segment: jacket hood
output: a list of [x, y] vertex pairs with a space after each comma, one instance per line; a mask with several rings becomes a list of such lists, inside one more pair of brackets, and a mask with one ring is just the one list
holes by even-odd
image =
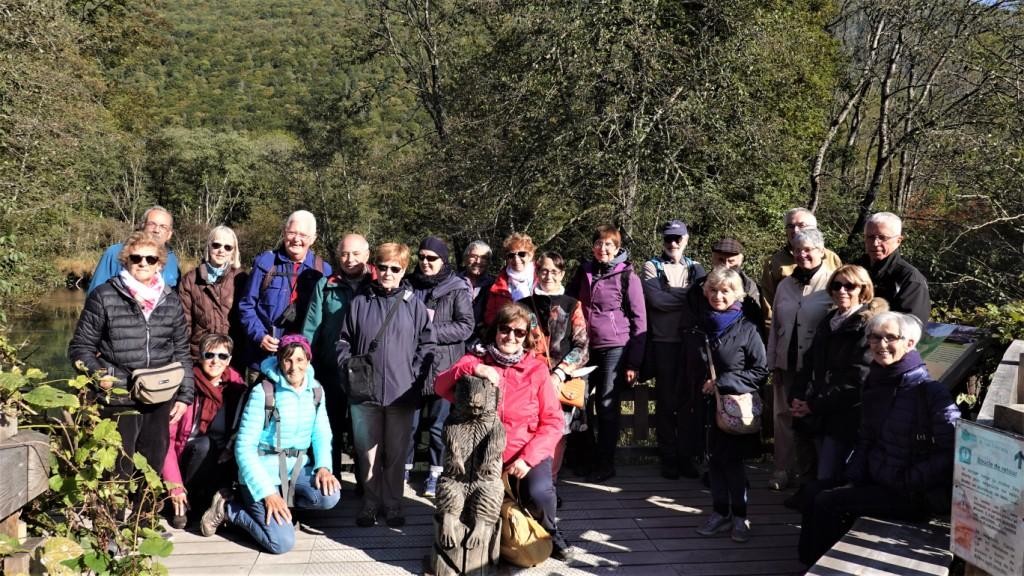
[[[262, 374], [277, 385], [290, 385], [281, 370], [277, 359], [275, 355], [271, 355], [263, 360], [260, 365], [260, 370]], [[311, 362], [306, 369], [306, 385], [312, 386], [318, 384], [315, 378], [315, 373]]]
[[[620, 248], [618, 254], [608, 263], [608, 272], [604, 275], [608, 275], [620, 272], [626, 268], [630, 254], [627, 248]], [[592, 272], [596, 271], [598, 267], [602, 265], [592, 258], [587, 261], [589, 271]]]
[[460, 277], [457, 274], [453, 273], [439, 282], [433, 289], [432, 293], [434, 298], [438, 298], [452, 292], [459, 290], [468, 290], [469, 288], [465, 280]]

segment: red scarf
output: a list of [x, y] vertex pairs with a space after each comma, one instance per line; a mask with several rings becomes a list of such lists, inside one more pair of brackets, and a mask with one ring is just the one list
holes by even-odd
[[[229, 368], [223, 373], [219, 387], [212, 384], [200, 368], [194, 368], [195, 381], [197, 389], [203, 400], [200, 404], [201, 412], [198, 416], [198, 434], [205, 434], [209, 425], [213, 420], [226, 399], [233, 404], [237, 402], [240, 396], [235, 389], [240, 381], [232, 377], [233, 370]], [[225, 391], [228, 397], [225, 398]]]

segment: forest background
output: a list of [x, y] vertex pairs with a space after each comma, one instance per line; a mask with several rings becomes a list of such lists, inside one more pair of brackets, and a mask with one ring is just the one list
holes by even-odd
[[540, 246], [577, 260], [588, 254], [593, 225], [611, 220], [625, 229], [635, 262], [659, 253], [658, 223], [682, 217], [691, 229], [690, 254], [706, 261], [713, 241], [726, 234], [743, 241], [751, 275], [783, 239], [782, 213], [797, 204], [814, 207], [829, 247], [850, 259], [863, 253], [859, 237], [866, 214], [889, 209], [905, 218], [904, 254], [928, 276], [941, 318], [985, 315], [985, 322], [1024, 326], [1024, 99], [1024, 21], [1017, 2], [953, 0], [622, 0], [611, 2], [460, 0], [0, 0], [0, 301], [20, 302], [92, 265], [104, 247], [123, 238], [150, 204], [164, 205], [176, 215], [175, 250], [197, 260], [210, 227], [223, 222], [238, 230], [245, 261], [275, 243], [285, 214], [302, 207], [320, 219], [319, 253], [328, 257], [344, 232], [361, 231], [374, 243], [391, 240], [415, 243], [426, 234], [440, 234], [458, 250], [480, 237], [497, 246], [509, 231], [528, 232]]

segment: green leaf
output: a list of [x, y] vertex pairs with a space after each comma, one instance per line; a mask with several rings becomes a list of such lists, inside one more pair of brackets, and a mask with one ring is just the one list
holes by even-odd
[[55, 475], [50, 477], [48, 482], [50, 490], [59, 493], [64, 484], [64, 477], [57, 475]]
[[112, 447], [106, 447], [96, 452], [95, 461], [99, 469], [105, 471], [113, 469], [118, 457], [118, 453], [116, 449]]
[[47, 374], [41, 370], [37, 368], [29, 368], [25, 373], [26, 379], [31, 380], [41, 380], [46, 378]]
[[86, 553], [83, 557], [83, 561], [88, 568], [97, 573], [102, 573], [106, 571], [109, 565], [109, 558], [104, 554], [100, 554], [94, 551]]
[[116, 427], [116, 423], [112, 420], [102, 420], [95, 428], [92, 435], [95, 440], [101, 443], [113, 443], [119, 445], [121, 442], [121, 437]]
[[149, 537], [143, 541], [139, 548], [139, 553], [147, 556], [164, 557], [168, 557], [171, 553], [173, 549], [173, 544], [169, 541], [161, 537]]
[[31, 405], [42, 409], [61, 408], [73, 409], [79, 407], [79, 402], [77, 397], [66, 392], [57, 389], [47, 384], [43, 384], [35, 388], [23, 396], [24, 401]]

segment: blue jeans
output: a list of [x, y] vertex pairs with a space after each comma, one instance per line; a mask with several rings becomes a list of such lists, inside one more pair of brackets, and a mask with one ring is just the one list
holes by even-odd
[[[263, 549], [272, 554], [283, 554], [292, 549], [295, 541], [295, 527], [289, 522], [279, 524], [272, 520], [270, 524], [266, 523], [266, 508], [262, 500], [255, 500], [246, 486], [242, 486], [235, 494], [239, 497], [226, 504], [227, 517], [230, 522], [248, 532]], [[295, 508], [318, 510], [326, 510], [335, 507], [340, 500], [340, 491], [328, 496], [311, 485], [313, 470], [307, 466], [298, 477], [295, 487]]]
[[818, 438], [818, 455], [817, 480], [832, 486], [842, 485], [845, 481], [845, 471], [846, 461], [853, 449], [853, 444], [837, 437], [827, 435]]
[[433, 395], [423, 397], [419, 408], [414, 413], [408, 457], [406, 463], [409, 468], [415, 463], [415, 454], [417, 435], [419, 431], [421, 420], [429, 427], [429, 464], [431, 473], [437, 472], [439, 474], [443, 468], [445, 448], [443, 434], [443, 427], [450, 411], [450, 404], [446, 399]]
[[619, 399], [619, 389], [623, 368], [621, 361], [623, 356], [624, 347], [590, 350], [590, 364], [598, 367], [590, 376], [589, 383], [593, 391], [590, 398], [596, 413], [597, 430], [596, 441], [596, 463], [597, 468], [614, 466], [614, 454], [619, 436], [619, 422], [621, 409]]

